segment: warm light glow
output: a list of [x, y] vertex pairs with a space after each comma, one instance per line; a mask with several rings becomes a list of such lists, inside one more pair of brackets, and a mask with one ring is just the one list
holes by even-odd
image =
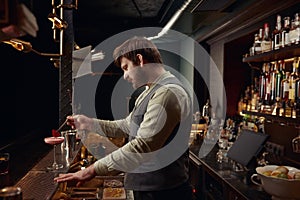
[[13, 47], [19, 51], [28, 52], [32, 51], [32, 47], [31, 43], [27, 42], [17, 39], [9, 39], [11, 40], [3, 41], [3, 42], [7, 44], [9, 44]]
[[46, 53], [42, 53], [33, 49], [31, 44], [32, 43], [28, 42], [13, 38], [14, 39], [7, 40], [2, 42], [10, 45], [19, 51], [21, 51], [27, 53], [32, 51], [33, 52], [37, 54], [42, 56], [57, 57], [61, 56], [60, 54]]
[[48, 19], [51, 21], [52, 21], [56, 28], [60, 29], [64, 29], [67, 28], [68, 24], [63, 20], [56, 15], [57, 14], [51, 13], [48, 15]]

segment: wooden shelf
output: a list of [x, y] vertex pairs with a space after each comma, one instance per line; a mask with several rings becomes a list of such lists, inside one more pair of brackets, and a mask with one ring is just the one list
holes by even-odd
[[274, 50], [256, 55], [252, 56], [245, 57], [243, 58], [243, 62], [270, 62], [278, 60], [286, 59], [300, 56], [300, 44], [296, 44], [298, 45], [294, 45], [286, 47], [282, 49]]
[[282, 123], [287, 124], [293, 126], [299, 126], [300, 124], [300, 119], [294, 118], [290, 118], [281, 116], [277, 116], [269, 114], [257, 112], [255, 112], [243, 110], [243, 114], [256, 115], [254, 116], [264, 117], [268, 120], [272, 122], [273, 123]]

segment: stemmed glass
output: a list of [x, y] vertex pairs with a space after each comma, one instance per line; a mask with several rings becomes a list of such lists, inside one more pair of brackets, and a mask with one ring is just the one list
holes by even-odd
[[298, 136], [292, 139], [292, 146], [293, 152], [298, 153], [300, 153], [300, 126], [296, 126], [296, 129], [298, 129]]
[[44, 138], [45, 143], [52, 145], [53, 145], [53, 153], [54, 151], [53, 155], [54, 155], [53, 163], [52, 165], [47, 167], [47, 169], [52, 171], [57, 170], [64, 167], [63, 166], [62, 164], [58, 164], [56, 160], [56, 148], [57, 144], [62, 144], [60, 143], [64, 142], [64, 137], [58, 136], [60, 137], [48, 137]]

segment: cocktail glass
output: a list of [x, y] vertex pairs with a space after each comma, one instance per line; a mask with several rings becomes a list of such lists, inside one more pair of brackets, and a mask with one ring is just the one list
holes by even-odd
[[53, 153], [54, 157], [53, 159], [53, 163], [52, 165], [47, 167], [47, 169], [52, 171], [57, 170], [64, 167], [63, 166], [62, 164], [58, 164], [56, 160], [56, 148], [57, 144], [62, 144], [60, 143], [64, 142], [64, 137], [48, 137], [44, 138], [45, 143], [52, 145], [53, 145]]
[[298, 129], [298, 136], [296, 136], [296, 137], [292, 139], [292, 146], [293, 152], [298, 153], [300, 153], [300, 126], [296, 126], [296, 129]]

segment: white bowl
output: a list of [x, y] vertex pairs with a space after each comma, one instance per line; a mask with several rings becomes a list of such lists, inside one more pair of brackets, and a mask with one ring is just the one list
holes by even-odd
[[[257, 174], [253, 174], [251, 177], [252, 182], [257, 185], [262, 186], [263, 189], [272, 196], [272, 199], [289, 200], [300, 200], [300, 180], [298, 179], [290, 179], [278, 178], [264, 175], [263, 172], [267, 171], [271, 171], [275, 170], [278, 166], [279, 165], [267, 165], [263, 167], [257, 167], [256, 170]], [[284, 166], [289, 170], [289, 176], [293, 177], [295, 173], [296, 172], [300, 172], [300, 170], [296, 168], [288, 166]], [[257, 178], [259, 179], [261, 183], [257, 182]]]

